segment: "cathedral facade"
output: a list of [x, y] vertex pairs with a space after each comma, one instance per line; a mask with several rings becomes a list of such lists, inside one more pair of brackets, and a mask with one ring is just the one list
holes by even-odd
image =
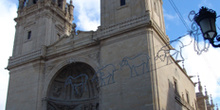
[[101, 0], [101, 24], [96, 31], [76, 31], [76, 25], [72, 23], [74, 6], [72, 4], [72, 0], [68, 3], [64, 0], [19, 0], [18, 16], [14, 19], [17, 23], [14, 43], [13, 54], [9, 60], [8, 68], [10, 76], [6, 109], [9, 110], [198, 110], [198, 105], [194, 87], [196, 87], [183, 68], [179, 66], [177, 61], [170, 55], [169, 51], [173, 49], [169, 44], [169, 39], [165, 32], [165, 27], [162, 6], [162, 0]]

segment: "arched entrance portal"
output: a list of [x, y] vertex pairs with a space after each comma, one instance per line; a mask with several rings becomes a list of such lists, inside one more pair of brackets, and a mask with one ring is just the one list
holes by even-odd
[[98, 110], [99, 105], [98, 98], [99, 89], [98, 88], [98, 81], [93, 79], [96, 78], [95, 70], [92, 67], [87, 64], [79, 62], [76, 63], [72, 63], [64, 67], [60, 70], [58, 71], [56, 75], [51, 82], [48, 92], [47, 97], [48, 97], [47, 104], [47, 110]]

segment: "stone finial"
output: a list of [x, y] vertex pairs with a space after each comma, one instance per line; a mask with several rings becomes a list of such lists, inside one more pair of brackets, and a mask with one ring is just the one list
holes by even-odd
[[216, 102], [216, 110], [220, 110], [218, 108], [218, 104]]
[[211, 105], [214, 105], [212, 95], [210, 93]]
[[202, 89], [204, 88], [202, 88], [199, 76], [198, 74], [198, 88], [200, 93], [202, 93]]
[[184, 61], [182, 61], [182, 67], [185, 69]]
[[74, 22], [72, 25], [72, 31], [75, 32], [76, 30], [76, 24]]
[[204, 88], [205, 86], [205, 95], [208, 96], [207, 90], [205, 85]]
[[76, 24], [74, 22], [72, 25], [71, 35], [73, 39], [76, 34]]
[[208, 93], [206, 87], [207, 86], [203, 86], [205, 87], [205, 96], [207, 97], [206, 102], [207, 105], [211, 105], [209, 103], [209, 98]]
[[187, 73], [186, 69], [185, 68], [184, 61], [182, 61], [182, 67], [184, 72]]
[[70, 0], [69, 10], [69, 14], [70, 14], [72, 21], [73, 19], [73, 15], [74, 11], [73, 13], [74, 7], [72, 1], [73, 0]]

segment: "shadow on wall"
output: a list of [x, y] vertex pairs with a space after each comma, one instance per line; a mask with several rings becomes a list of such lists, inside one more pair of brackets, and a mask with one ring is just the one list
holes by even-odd
[[168, 81], [169, 85], [168, 84], [169, 89], [167, 95], [167, 102], [166, 100], [167, 103], [165, 108], [162, 108], [162, 110], [183, 110], [181, 103], [180, 104], [178, 100], [181, 100], [181, 98], [177, 89], [173, 83], [173, 81], [172, 83], [169, 79]]

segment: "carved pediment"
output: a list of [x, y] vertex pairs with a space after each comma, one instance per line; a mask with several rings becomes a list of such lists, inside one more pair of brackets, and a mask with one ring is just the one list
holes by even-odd
[[50, 47], [58, 47], [67, 45], [72, 46], [75, 44], [77, 44], [90, 41], [94, 41], [93, 38], [93, 33], [95, 32], [91, 31], [87, 31], [89, 32], [83, 31], [77, 31], [78, 34], [76, 35], [68, 35], [70, 36], [63, 34], [65, 35], [62, 35], [60, 39], [49, 46]]
[[59, 53], [63, 53], [64, 54], [66, 52], [77, 50], [81, 48], [85, 48], [83, 47], [88, 46], [98, 43], [93, 39], [94, 33], [93, 31], [88, 32], [84, 32], [80, 31], [77, 35], [65, 35], [61, 36], [61, 38], [57, 41], [51, 45], [49, 47], [48, 45], [47, 55], [54, 55]]
[[64, 34], [64, 35], [61, 36], [61, 38], [49, 46], [50, 47], [54, 47], [61, 46], [70, 42], [73, 40], [70, 36]]

